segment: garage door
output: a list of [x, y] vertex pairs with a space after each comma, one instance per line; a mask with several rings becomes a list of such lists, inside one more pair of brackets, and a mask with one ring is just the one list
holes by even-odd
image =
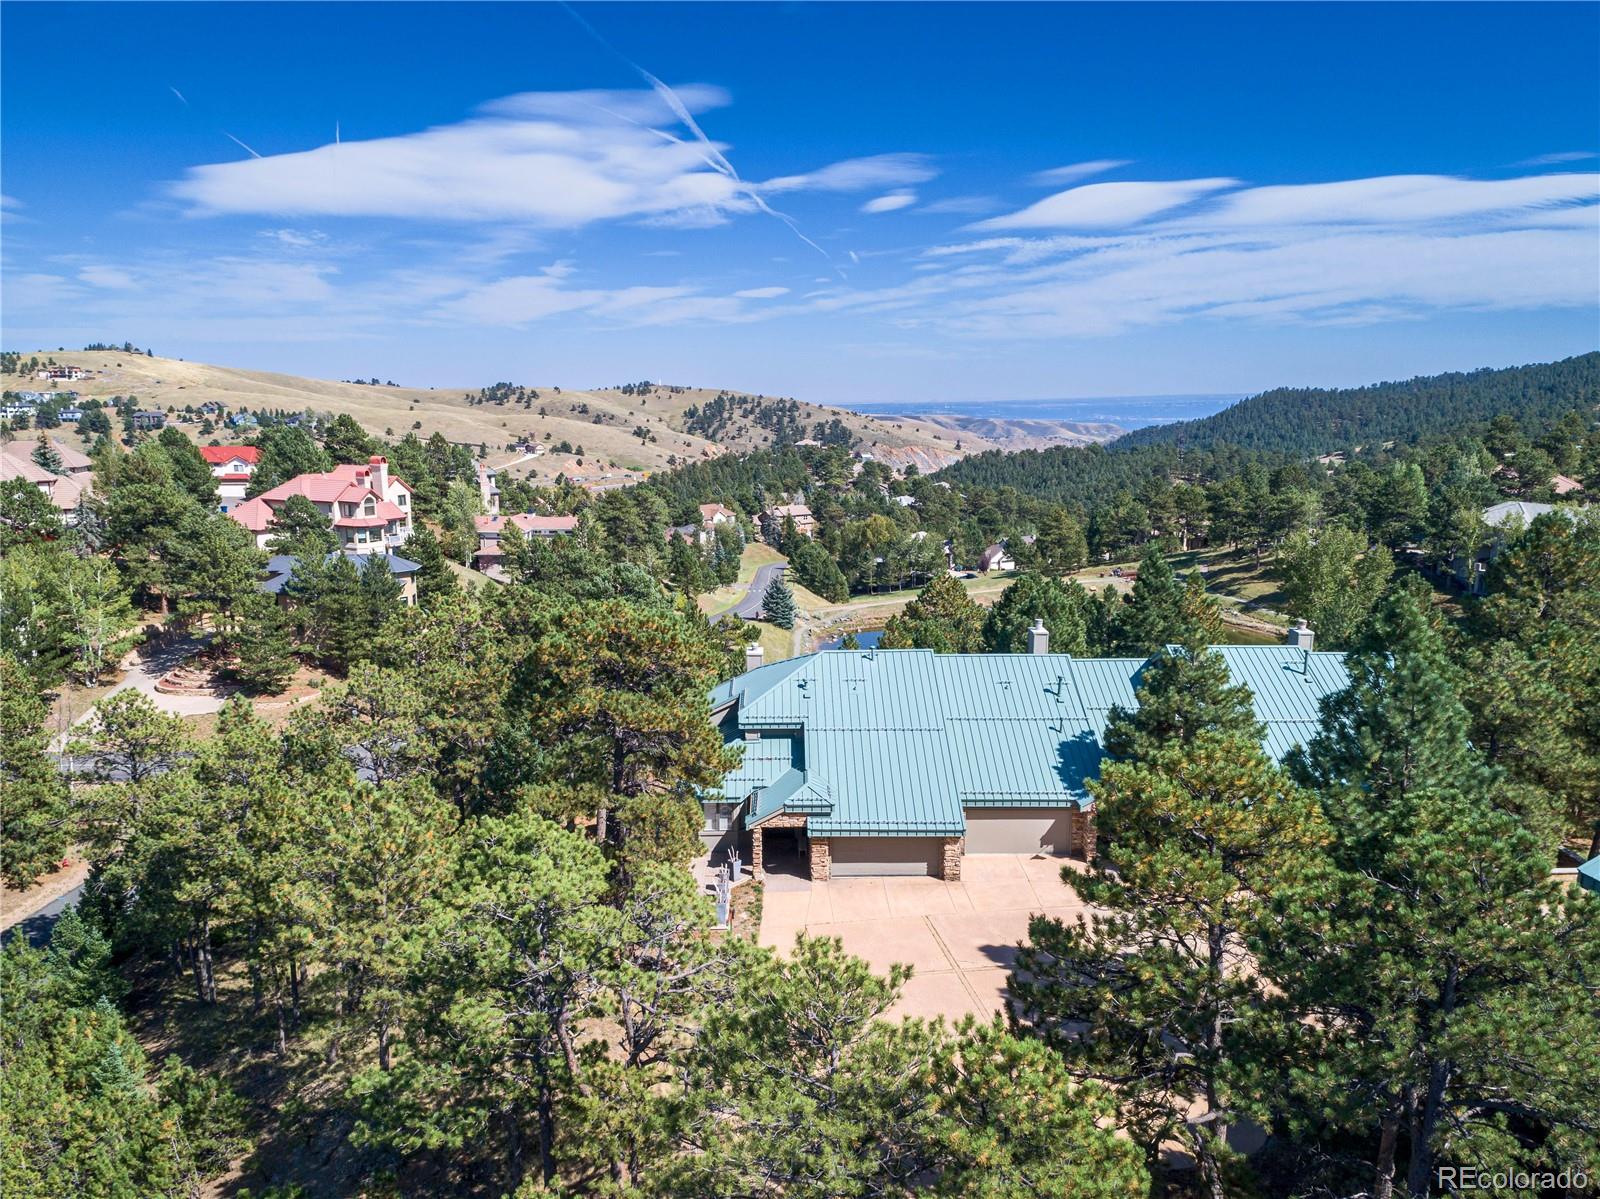
[[1040, 853], [1064, 855], [1071, 850], [1071, 817], [1074, 809], [983, 808], [966, 810], [966, 853]]
[[831, 839], [831, 856], [830, 871], [832, 876], [927, 875], [940, 876], [942, 868], [942, 840], [932, 838], [852, 837], [836, 837]]

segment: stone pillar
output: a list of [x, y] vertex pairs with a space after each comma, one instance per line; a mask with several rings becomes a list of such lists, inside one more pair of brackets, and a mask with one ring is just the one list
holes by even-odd
[[763, 829], [758, 827], [751, 830], [751, 866], [752, 878], [758, 880], [763, 879]]
[[831, 868], [831, 841], [826, 838], [810, 840], [810, 877], [812, 882], [825, 882], [829, 880]]
[[1095, 808], [1079, 809], [1073, 816], [1074, 841], [1073, 850], [1076, 855], [1087, 862], [1093, 862], [1096, 848], [1096, 819]]
[[957, 837], [943, 839], [941, 877], [946, 881], [955, 882], [961, 879], [961, 864], [964, 853], [964, 837]]

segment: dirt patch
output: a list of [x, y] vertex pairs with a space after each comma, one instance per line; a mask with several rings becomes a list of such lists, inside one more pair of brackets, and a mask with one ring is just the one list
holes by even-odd
[[89, 863], [76, 853], [69, 853], [57, 870], [45, 876], [28, 889], [17, 890], [7, 886], [0, 887], [0, 929], [7, 929], [25, 920], [61, 896], [83, 884], [89, 873]]

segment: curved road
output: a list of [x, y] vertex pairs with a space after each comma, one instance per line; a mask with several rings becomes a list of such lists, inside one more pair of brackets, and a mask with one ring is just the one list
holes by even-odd
[[40, 909], [4, 931], [0, 938], [8, 943], [13, 937], [22, 936], [33, 948], [41, 948], [48, 942], [56, 921], [63, 913], [77, 904], [82, 897], [83, 885], [79, 885], [58, 897]]
[[714, 618], [713, 623], [723, 615], [732, 614], [743, 620], [756, 620], [760, 615], [766, 592], [772, 581], [786, 570], [786, 563], [774, 563], [759, 567], [744, 596], [730, 609]]

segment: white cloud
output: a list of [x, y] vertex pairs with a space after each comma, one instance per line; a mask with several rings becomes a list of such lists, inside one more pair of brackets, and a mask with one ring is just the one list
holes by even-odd
[[[891, 154], [836, 163], [812, 172], [750, 185], [730, 175], [719, 160], [725, 145], [697, 141], [654, 90], [525, 93], [492, 101], [467, 120], [404, 135], [360, 141], [346, 140], [303, 151], [193, 167], [168, 190], [194, 215], [260, 214], [291, 217], [377, 217], [454, 222], [518, 222], [548, 228], [576, 228], [596, 221], [631, 219], [674, 227], [713, 225], [758, 208], [756, 193], [802, 190], [849, 191], [906, 184], [932, 177], [933, 169], [921, 155]], [[728, 103], [726, 92], [705, 84], [673, 89], [692, 115]]]
[[295, 249], [309, 249], [325, 243], [328, 237], [324, 232], [314, 230], [306, 231], [287, 228], [260, 231], [260, 236], [287, 247]]
[[933, 178], [937, 173], [925, 155], [910, 153], [896, 153], [847, 160], [804, 174], [775, 178], [758, 185], [763, 193], [774, 193], [801, 190], [847, 192], [920, 183]]
[[735, 297], [745, 299], [768, 299], [780, 297], [789, 293], [790, 288], [779, 286], [772, 286], [739, 290], [734, 293]]
[[128, 272], [119, 268], [99, 265], [90, 265], [81, 269], [77, 277], [83, 282], [91, 286], [116, 290], [131, 290], [137, 286], [136, 282]]
[[994, 211], [1003, 206], [997, 197], [981, 195], [952, 196], [923, 205], [919, 211], [931, 214], [978, 215]]
[[908, 190], [893, 192], [873, 198], [861, 205], [860, 211], [869, 214], [887, 213], [908, 207], [918, 202], [916, 193]]
[[1130, 164], [1131, 160], [1115, 160], [1105, 159], [1087, 161], [1037, 172], [1028, 179], [1030, 183], [1040, 186], [1058, 186], [1097, 174], [1101, 174]]
[[24, 207], [23, 203], [18, 199], [9, 195], [4, 194], [0, 194], [0, 210], [15, 210]]
[[1589, 160], [1600, 156], [1594, 151], [1570, 151], [1550, 153], [1536, 156], [1518, 162], [1512, 165], [1520, 167], [1529, 167], [1553, 165]]
[[1216, 209], [1191, 217], [1191, 223], [1210, 227], [1297, 224], [1389, 224], [1398, 222], [1445, 221], [1600, 200], [1600, 175], [1571, 173], [1498, 180], [1476, 180], [1445, 176], [1392, 176], [1315, 184], [1257, 187], [1238, 191], [1222, 198]]
[[1067, 190], [1048, 197], [1018, 212], [988, 219], [973, 226], [980, 229], [1119, 228], [1136, 223], [1219, 190], [1237, 185], [1237, 180], [1221, 178], [1158, 182], [1122, 182], [1093, 184]]

